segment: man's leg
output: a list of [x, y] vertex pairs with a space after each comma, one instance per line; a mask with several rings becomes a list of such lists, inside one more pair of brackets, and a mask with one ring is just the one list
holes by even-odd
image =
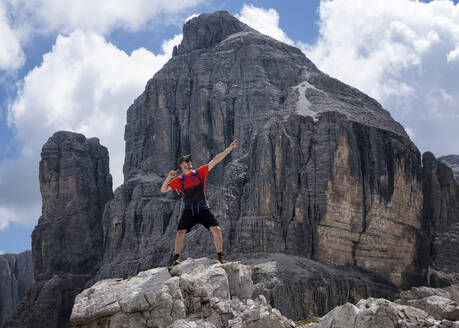
[[188, 230], [184, 229], [182, 230], [177, 230], [177, 232], [175, 242], [175, 254], [180, 254], [181, 252], [182, 247], [184, 238], [187, 231]]
[[213, 226], [209, 227], [209, 229], [212, 233], [213, 234], [214, 244], [216, 248], [218, 254], [222, 252], [222, 236], [221, 231], [219, 226]]

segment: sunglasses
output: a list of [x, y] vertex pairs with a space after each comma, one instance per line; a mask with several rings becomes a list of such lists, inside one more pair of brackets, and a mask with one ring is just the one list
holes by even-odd
[[190, 159], [185, 159], [184, 162], [190, 162], [192, 160]]

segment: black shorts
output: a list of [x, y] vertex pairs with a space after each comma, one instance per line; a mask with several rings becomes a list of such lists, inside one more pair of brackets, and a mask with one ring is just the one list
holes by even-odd
[[199, 215], [195, 210], [194, 216], [192, 216], [192, 211], [190, 210], [184, 209], [178, 225], [177, 230], [187, 230], [187, 234], [191, 230], [193, 226], [199, 223], [203, 225], [208, 229], [212, 226], [220, 226], [214, 215], [209, 209], [203, 209], [199, 211]]

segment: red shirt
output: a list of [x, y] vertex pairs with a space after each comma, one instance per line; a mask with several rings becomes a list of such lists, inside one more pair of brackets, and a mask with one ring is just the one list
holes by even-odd
[[[207, 202], [200, 202], [200, 209], [206, 209], [210, 208], [206, 198], [205, 191], [205, 182], [209, 172], [207, 163], [197, 169], [196, 171], [199, 175], [202, 181], [191, 172], [189, 174], [183, 175], [184, 179], [184, 190], [182, 190], [181, 181], [180, 176], [175, 178], [168, 184], [172, 189], [177, 190], [182, 193], [186, 202], [195, 202], [200, 200], [204, 200]], [[191, 204], [186, 204], [185, 209], [191, 209]], [[196, 204], [195, 207], [196, 210]]]

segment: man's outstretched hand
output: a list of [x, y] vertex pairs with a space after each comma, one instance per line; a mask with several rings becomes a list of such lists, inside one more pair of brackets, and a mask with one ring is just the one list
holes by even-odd
[[238, 141], [237, 137], [228, 147], [228, 148], [231, 152], [235, 147], [236, 149], [237, 143], [237, 139]]

